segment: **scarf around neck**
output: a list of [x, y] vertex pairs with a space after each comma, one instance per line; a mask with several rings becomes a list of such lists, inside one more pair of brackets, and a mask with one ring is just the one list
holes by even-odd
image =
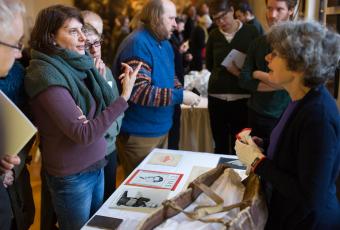
[[[91, 108], [91, 96], [93, 97], [96, 103], [95, 117], [103, 110], [114, 100], [114, 96], [112, 90], [105, 80], [99, 73], [95, 67], [93, 60], [88, 54], [82, 55], [66, 49], [59, 49], [59, 53], [52, 55], [48, 55], [33, 49], [31, 55], [32, 59], [26, 73], [25, 82], [25, 89], [30, 98], [34, 98], [38, 94], [51, 86], [59, 86], [64, 87], [68, 90], [78, 106], [82, 109], [83, 113], [87, 116]], [[86, 81], [87, 85], [83, 82]]]

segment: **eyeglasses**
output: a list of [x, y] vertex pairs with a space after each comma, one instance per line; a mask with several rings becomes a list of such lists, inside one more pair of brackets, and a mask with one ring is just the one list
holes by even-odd
[[85, 49], [86, 49], [88, 50], [92, 48], [96, 48], [101, 46], [102, 40], [96, 40], [98, 41], [93, 41], [95, 42], [91, 43], [88, 41], [86, 41], [85, 45]]
[[5, 46], [19, 50], [21, 52], [22, 52], [24, 48], [24, 45], [20, 40], [17, 45], [13, 45], [0, 41], [0, 44]]
[[223, 12], [216, 16], [216, 15], [212, 17], [213, 21], [216, 23], [223, 19], [223, 18], [229, 13], [225, 11]]

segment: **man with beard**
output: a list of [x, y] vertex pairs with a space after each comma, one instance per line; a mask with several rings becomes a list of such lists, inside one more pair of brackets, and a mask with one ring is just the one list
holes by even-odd
[[[248, 124], [252, 130], [252, 136], [258, 136], [265, 139], [268, 139], [271, 132], [285, 108], [286, 108], [290, 99], [286, 91], [285, 91], [280, 87], [268, 81], [268, 74], [269, 70], [265, 58], [266, 55], [271, 52], [271, 48], [269, 44], [266, 40], [266, 35], [263, 35], [251, 43], [249, 47], [246, 60], [240, 75], [240, 86], [250, 91], [251, 92], [251, 96], [248, 101]], [[266, 17], [269, 27], [277, 23], [290, 20], [292, 17], [297, 0], [266, 0]]]
[[182, 103], [189, 105], [194, 105], [199, 103], [199, 96], [189, 91], [183, 90], [182, 86], [175, 77], [174, 58], [174, 54], [171, 45], [168, 40], [176, 26], [176, 8], [173, 2], [169, 0], [149, 0], [141, 11], [139, 17], [142, 26], [137, 29], [124, 40], [118, 49], [113, 68], [114, 75], [117, 77], [121, 74], [121, 63], [126, 63], [133, 68], [137, 68], [138, 62], [142, 62], [142, 66], [138, 74], [132, 94], [129, 101], [129, 107], [125, 114], [120, 134], [117, 139], [118, 155], [127, 176], [137, 166], [152, 149], [157, 148], [167, 148], [167, 134], [172, 125], [172, 118], [174, 110], [174, 105]]

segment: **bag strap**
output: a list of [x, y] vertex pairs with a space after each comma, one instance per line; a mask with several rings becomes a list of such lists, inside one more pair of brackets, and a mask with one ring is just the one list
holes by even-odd
[[191, 184], [199, 189], [212, 200], [217, 204], [215, 205], [204, 205], [195, 207], [194, 212], [188, 212], [182, 209], [177, 203], [172, 200], [167, 200], [162, 204], [166, 207], [169, 207], [179, 212], [183, 213], [188, 217], [195, 220], [198, 220], [205, 223], [220, 223], [227, 226], [229, 225], [231, 221], [226, 221], [222, 218], [218, 218], [202, 219], [204, 217], [208, 215], [223, 212], [229, 211], [235, 208], [251, 206], [251, 201], [247, 200], [231, 205], [227, 206], [223, 206], [224, 200], [209, 187], [204, 184], [197, 181], [195, 181]]

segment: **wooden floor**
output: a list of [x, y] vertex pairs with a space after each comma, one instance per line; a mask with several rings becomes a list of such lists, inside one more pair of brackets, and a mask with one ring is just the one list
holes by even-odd
[[[39, 230], [40, 228], [40, 207], [41, 199], [40, 195], [41, 191], [41, 185], [40, 172], [41, 164], [39, 160], [37, 161], [32, 161], [31, 165], [28, 167], [30, 172], [31, 183], [35, 205], [35, 217], [33, 225], [30, 228], [30, 230]], [[119, 166], [117, 170], [117, 186], [119, 186], [121, 182], [122, 182], [124, 178], [124, 174], [123, 170], [121, 166]]]

